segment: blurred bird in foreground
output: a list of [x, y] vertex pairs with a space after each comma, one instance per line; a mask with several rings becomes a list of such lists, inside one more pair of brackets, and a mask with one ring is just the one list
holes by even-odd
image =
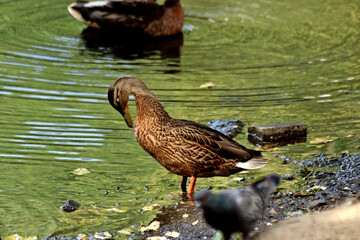
[[230, 240], [232, 233], [238, 232], [242, 232], [244, 239], [248, 238], [250, 233], [255, 227], [257, 222], [264, 212], [269, 202], [270, 195], [276, 188], [280, 181], [280, 177], [274, 173], [265, 178], [252, 184], [252, 185], [243, 188], [227, 190], [216, 194], [214, 194], [208, 191], [203, 191], [196, 194], [194, 199], [199, 202], [203, 210], [204, 217], [208, 224], [222, 232], [225, 240]]

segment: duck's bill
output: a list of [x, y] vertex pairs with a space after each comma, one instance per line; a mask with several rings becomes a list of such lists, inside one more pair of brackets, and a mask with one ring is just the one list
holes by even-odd
[[130, 112], [128, 105], [127, 104], [123, 112], [120, 113], [123, 115], [123, 116], [128, 126], [128, 127], [132, 128], [133, 126], [133, 124]]

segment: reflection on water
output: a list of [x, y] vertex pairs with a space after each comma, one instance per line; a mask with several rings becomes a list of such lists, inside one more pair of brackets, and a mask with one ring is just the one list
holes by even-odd
[[141, 36], [131, 36], [105, 32], [90, 28], [86, 28], [81, 32], [81, 37], [85, 42], [86, 48], [93, 51], [99, 51], [105, 54], [111, 54], [118, 58], [127, 59], [132, 59], [149, 57], [152, 55], [160, 54], [161, 58], [165, 59], [168, 58], [180, 58], [181, 53], [180, 50], [183, 44], [183, 34], [181, 33], [173, 36], [153, 38]]
[[[240, 119], [247, 125], [302, 121], [308, 125], [308, 142], [278, 148], [274, 152], [301, 161], [316, 153], [336, 154], [359, 151], [360, 105], [359, 47], [358, 20], [355, 13], [357, 2], [309, 1], [290, 2], [272, 1], [182, 1], [186, 15], [183, 35], [161, 41], [147, 42], [142, 39], [116, 38], [83, 31], [83, 24], [74, 21], [66, 10], [67, 3], [51, 0], [41, 2], [22, 0], [4, 2], [0, 9], [0, 31], [2, 38], [0, 45], [0, 166], [0, 230], [2, 237], [14, 234], [43, 237], [59, 231], [66, 235], [107, 230], [117, 230], [148, 223], [155, 213], [138, 211], [144, 206], [154, 203], [162, 205], [181, 201], [178, 183], [181, 178], [166, 171], [140, 148], [120, 115], [113, 111], [106, 98], [108, 86], [121, 76], [136, 76], [146, 83], [173, 117], [195, 120], [202, 123], [222, 119]], [[239, 186], [240, 182], [233, 180], [240, 176], [250, 182], [271, 172], [295, 175], [300, 187], [303, 179], [295, 174], [300, 166], [290, 164], [284, 165], [270, 153], [264, 154], [272, 160], [266, 168], [227, 178], [199, 178], [196, 191], [211, 185], [215, 190]], [[59, 208], [69, 198], [81, 203], [82, 209], [71, 214], [63, 214]], [[336, 139], [326, 144], [315, 144], [309, 142], [316, 137]], [[77, 176], [70, 172], [81, 167], [89, 169], [91, 174]], [[247, 147], [252, 148], [245, 135], [239, 135], [236, 140]], [[209, 89], [199, 88], [205, 83], [211, 83], [216, 87]], [[133, 97], [130, 102], [130, 110], [135, 116], [135, 105]], [[110, 193], [104, 197], [104, 184]], [[122, 212], [108, 211], [114, 207]]]

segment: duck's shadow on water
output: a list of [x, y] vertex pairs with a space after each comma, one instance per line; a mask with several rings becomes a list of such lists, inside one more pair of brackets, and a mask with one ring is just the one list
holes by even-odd
[[84, 42], [87, 50], [104, 52], [106, 54], [111, 54], [118, 58], [131, 60], [132, 59], [145, 58], [159, 54], [162, 59], [179, 59], [181, 55], [181, 48], [184, 42], [182, 33], [171, 36], [161, 37], [148, 37], [143, 35], [121, 32], [122, 33], [106, 32], [91, 28], [85, 28], [80, 35]]

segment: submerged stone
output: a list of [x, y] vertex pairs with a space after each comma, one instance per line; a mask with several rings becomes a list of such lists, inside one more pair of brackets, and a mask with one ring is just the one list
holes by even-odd
[[69, 199], [70, 200], [67, 200], [65, 204], [59, 208], [65, 212], [72, 212], [76, 210], [80, 207], [80, 203], [77, 202], [73, 200]]
[[215, 120], [207, 123], [210, 125], [209, 127], [222, 133], [225, 135], [226, 135], [231, 138], [233, 138], [239, 134], [242, 133], [242, 128], [244, 127], [244, 123], [242, 121], [234, 119], [235, 120]]

